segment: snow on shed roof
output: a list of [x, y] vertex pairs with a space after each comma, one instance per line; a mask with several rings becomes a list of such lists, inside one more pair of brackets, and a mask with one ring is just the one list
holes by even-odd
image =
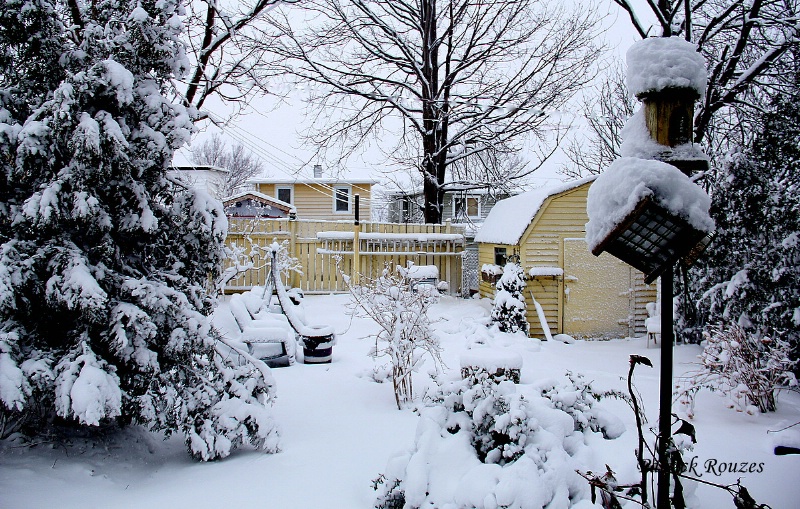
[[596, 175], [579, 180], [551, 184], [499, 201], [492, 209], [475, 237], [475, 242], [482, 242], [512, 245], [517, 244], [525, 231], [544, 203], [550, 197], [568, 191], [595, 180]]

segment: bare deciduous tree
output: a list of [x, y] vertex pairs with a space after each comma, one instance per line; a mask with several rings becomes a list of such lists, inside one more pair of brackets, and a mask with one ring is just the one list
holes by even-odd
[[[787, 58], [797, 51], [800, 28], [797, 0], [657, 0], [648, 0], [647, 4], [658, 21], [663, 36], [680, 35], [697, 44], [708, 64], [709, 78], [707, 90], [696, 112], [694, 122], [695, 142], [700, 143], [711, 133], [718, 118], [732, 128], [737, 122], [728, 122], [731, 117], [741, 120], [744, 113], [741, 108], [752, 107], [759, 110], [765, 95], [785, 92], [797, 85], [797, 69], [787, 69]], [[629, 13], [633, 25], [642, 37], [650, 35], [650, 31], [642, 22], [638, 12], [630, 0], [612, 0]]]
[[622, 65], [618, 62], [606, 69], [605, 78], [599, 86], [594, 87], [594, 92], [585, 98], [582, 109], [587, 131], [584, 135], [573, 135], [568, 144], [563, 149], [571, 164], [564, 164], [559, 172], [570, 178], [580, 178], [587, 175], [600, 173], [620, 156], [621, 137], [620, 133], [626, 122], [635, 112], [639, 102], [628, 92], [625, 80], [625, 71]]
[[240, 144], [236, 144], [229, 148], [220, 135], [215, 133], [208, 139], [198, 146], [192, 149], [192, 160], [194, 164], [203, 165], [209, 165], [228, 170], [227, 175], [218, 192], [221, 197], [230, 196], [243, 189], [247, 180], [261, 173], [264, 168], [261, 161]]
[[[440, 223], [447, 167], [482, 153], [489, 155], [499, 146], [519, 148], [519, 139], [532, 133], [544, 146], [553, 143], [547, 111], [560, 107], [593, 77], [592, 69], [598, 55], [594, 32], [595, 12], [569, 13], [563, 7], [536, 0], [500, 0], [486, 3], [473, 0], [398, 0], [386, 3], [366, 0], [312, 0], [303, 3], [306, 18], [299, 23], [276, 10], [271, 14], [272, 26], [281, 34], [271, 46], [283, 65], [279, 68], [310, 88], [309, 98], [316, 108], [316, 131], [309, 138], [322, 150], [335, 151], [344, 158], [376, 136], [385, 140], [394, 136], [398, 142], [390, 149], [394, 158], [406, 153], [405, 166], [418, 170], [423, 177], [426, 223]], [[501, 179], [518, 179], [534, 170], [527, 168]]]

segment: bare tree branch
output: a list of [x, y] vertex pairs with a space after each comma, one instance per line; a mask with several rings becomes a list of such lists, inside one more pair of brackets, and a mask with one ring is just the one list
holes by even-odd
[[[377, 3], [366, 0], [312, 0], [303, 3], [305, 20], [289, 19], [284, 13], [273, 11], [269, 29], [280, 33], [272, 48], [282, 63], [275, 69], [314, 89], [309, 98], [314, 107], [314, 130], [307, 138], [323, 152], [336, 154], [340, 161], [376, 137], [398, 140], [391, 150], [393, 159], [421, 173], [426, 200], [425, 222], [441, 222], [441, 207], [448, 167], [466, 159], [502, 153], [510, 148], [517, 150], [520, 138], [532, 134], [544, 145], [558, 139], [547, 132], [553, 121], [546, 113], [562, 106], [569, 98], [591, 80], [599, 49], [594, 45], [595, 12], [571, 13], [540, 0], [505, 0], [485, 3], [472, 0], [401, 0]], [[408, 142], [409, 135], [419, 141]]]
[[212, 137], [196, 147], [192, 149], [192, 160], [194, 164], [215, 166], [229, 171], [219, 190], [219, 196], [227, 197], [243, 190], [247, 181], [262, 172], [264, 168], [259, 158], [255, 157], [242, 144], [235, 144], [232, 148], [228, 147], [220, 135], [215, 133]]
[[[274, 93], [268, 80], [272, 76], [266, 63], [269, 56], [269, 39], [257, 41], [246, 35], [258, 25], [268, 11], [281, 4], [295, 3], [300, 0], [256, 0], [252, 2], [225, 4], [211, 0], [188, 2], [187, 26], [189, 54], [192, 59], [192, 69], [181, 93], [184, 104], [200, 110], [208, 98], [215, 95], [229, 103], [243, 107], [257, 94]], [[199, 119], [208, 118], [201, 112]]]

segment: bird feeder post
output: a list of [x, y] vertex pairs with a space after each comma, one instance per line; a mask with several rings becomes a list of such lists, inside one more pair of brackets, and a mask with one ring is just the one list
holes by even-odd
[[694, 171], [707, 168], [707, 159], [700, 149], [692, 144], [692, 126], [694, 102], [703, 95], [706, 85], [705, 63], [692, 44], [677, 38], [654, 38], [641, 41], [628, 50], [628, 85], [634, 95], [643, 102], [643, 112], [629, 121], [632, 142], [626, 147], [627, 139], [623, 139], [621, 152], [628, 155], [615, 161], [592, 185], [587, 203], [587, 240], [594, 256], [607, 252], [644, 273], [646, 284], [661, 276], [661, 355], [657, 495], [657, 509], [669, 509], [671, 468], [668, 452], [672, 435], [673, 320], [674, 264], [682, 259], [694, 258], [708, 242], [708, 236], [713, 230], [713, 222], [708, 214], [711, 198], [689, 178]]

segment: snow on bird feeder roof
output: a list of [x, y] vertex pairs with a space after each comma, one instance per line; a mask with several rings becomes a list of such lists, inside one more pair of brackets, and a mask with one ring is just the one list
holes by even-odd
[[658, 161], [633, 158], [617, 159], [595, 182], [588, 192], [587, 209], [589, 220], [586, 226], [586, 240], [591, 252], [596, 255], [606, 251], [645, 273], [647, 282], [652, 281], [668, 266], [687, 254], [710, 233], [714, 231], [714, 221], [709, 217], [710, 198], [705, 191], [674, 166]]
[[627, 52], [627, 85], [631, 93], [638, 98], [671, 89], [687, 89], [696, 93], [698, 97], [705, 95], [707, 80], [705, 61], [697, 50], [697, 46], [679, 37], [655, 37], [641, 40], [633, 45]]

